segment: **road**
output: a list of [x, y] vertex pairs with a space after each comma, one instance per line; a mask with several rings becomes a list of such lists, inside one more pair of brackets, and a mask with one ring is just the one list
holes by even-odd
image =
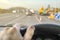
[[[27, 16], [24, 14], [11, 13], [7, 13], [3, 14], [0, 14], [0, 25], [5, 25], [18, 23], [26, 25], [29, 25], [40, 24], [40, 23], [43, 24], [41, 23], [46, 24], [46, 23], [53, 24], [60, 24], [60, 22], [58, 21], [48, 19], [47, 16], [38, 16], [40, 15], [35, 14], [32, 16]], [[41, 17], [41, 21], [40, 22], [40, 17]]]
[[[24, 14], [11, 13], [7, 13], [3, 14], [0, 14], [0, 25], [6, 25], [18, 23], [26, 25], [30, 25], [39, 24], [55, 24], [60, 25], [60, 21], [51, 20], [46, 17], [48, 16], [40, 16], [40, 15], [36, 14], [32, 15], [33, 16], [28, 16]], [[41, 21], [40, 18], [40, 17], [41, 17]], [[1, 29], [1, 28], [0, 27], [0, 29]]]
[[14, 14], [10, 13], [12, 14], [5, 13], [7, 14], [1, 14], [0, 19], [0, 25], [5, 25], [17, 23], [30, 25], [31, 23], [31, 25], [34, 24], [39, 23], [35, 17], [36, 16], [27, 16], [24, 14], [25, 15]]

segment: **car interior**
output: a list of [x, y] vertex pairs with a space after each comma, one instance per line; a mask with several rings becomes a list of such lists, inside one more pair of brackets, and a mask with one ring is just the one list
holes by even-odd
[[[31, 40], [60, 40], [60, 0], [0, 0], [0, 30], [1, 32], [3, 28], [8, 27], [16, 27], [16, 30], [18, 28], [22, 27], [21, 28], [21, 29], [17, 30], [16, 34], [22, 33], [20, 34], [24, 37], [26, 37], [25, 34], [27, 29], [30, 25], [35, 27], [35, 30], [33, 30], [34, 33]], [[13, 36], [14, 38], [12, 38], [13, 40], [15, 38], [18, 39], [19, 37], [19, 40], [20, 40], [20, 37], [19, 35], [18, 38], [14, 36], [16, 35], [12, 36], [14, 35], [12, 35], [11, 37]], [[13, 25], [17, 23], [17, 24], [21, 24], [20, 25], [14, 26]], [[28, 32], [28, 34], [27, 35], [29, 34], [29, 31], [30, 31], [31, 34], [32, 33], [29, 29]], [[1, 36], [0, 39], [3, 39]], [[23, 26], [21, 27], [21, 26], [23, 23]], [[8, 32], [4, 33], [4, 34], [8, 34], [6, 33]], [[14, 29], [13, 32], [15, 33]], [[6, 31], [4, 30], [3, 30], [4, 32]], [[10, 34], [10, 29], [9, 32]], [[12, 39], [10, 38], [10, 40]], [[24, 40], [24, 38], [22, 39]], [[20, 27], [17, 27], [18, 26]], [[28, 36], [27, 37], [30, 37]]]

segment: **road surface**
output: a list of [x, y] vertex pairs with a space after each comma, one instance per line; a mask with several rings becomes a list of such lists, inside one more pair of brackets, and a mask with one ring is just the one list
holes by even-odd
[[[40, 16], [36, 14], [31, 16], [28, 16], [24, 14], [11, 13], [6, 13], [4, 14], [0, 14], [0, 25], [5, 25], [18, 23], [28, 25], [40, 24], [44, 23], [45, 24], [49, 23], [50, 24], [60, 24], [60, 21], [51, 20], [47, 18], [47, 16]], [[40, 17], [41, 17], [41, 21], [40, 22]]]
[[[26, 25], [30, 25], [41, 24], [55, 24], [60, 25], [60, 21], [51, 20], [46, 17], [48, 16], [41, 16], [37, 14], [31, 15], [33, 16], [28, 16], [24, 14], [11, 13], [6, 13], [4, 14], [0, 14], [0, 25], [6, 25], [18, 23]], [[0, 27], [1, 30], [3, 27]], [[40, 20], [40, 18], [41, 18], [41, 19]]]

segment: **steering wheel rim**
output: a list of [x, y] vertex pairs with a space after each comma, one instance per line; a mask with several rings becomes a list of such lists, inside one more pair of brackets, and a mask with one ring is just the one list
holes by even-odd
[[[36, 40], [37, 38], [41, 38], [43, 40], [47, 39], [48, 38], [49, 38], [53, 40], [60, 40], [60, 26], [59, 25], [49, 24], [36, 24], [38, 25], [33, 25], [35, 26], [35, 30], [34, 34], [32, 38], [32, 40]], [[22, 33], [23, 37], [26, 30], [25, 28], [24, 30], [19, 31]]]

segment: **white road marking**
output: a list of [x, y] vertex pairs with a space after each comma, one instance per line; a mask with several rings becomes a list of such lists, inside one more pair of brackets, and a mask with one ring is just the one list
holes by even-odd
[[13, 22], [14, 22], [20, 18], [21, 19], [25, 17], [27, 15], [23, 15], [25, 16], [14, 18], [16, 19], [9, 21], [11, 22], [6, 23], [5, 26], [12, 23]]
[[39, 16], [35, 15], [36, 20], [40, 23], [41, 23], [41, 19], [42, 21], [41, 16]]

